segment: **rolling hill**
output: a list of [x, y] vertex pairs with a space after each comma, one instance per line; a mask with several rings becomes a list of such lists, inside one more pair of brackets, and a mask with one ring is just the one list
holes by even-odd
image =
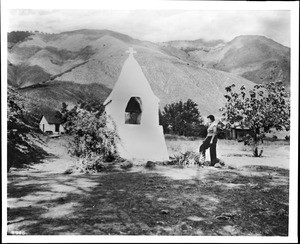
[[[124, 62], [128, 56], [126, 50], [132, 46], [137, 52], [134, 56], [140, 65], [154, 92], [160, 100], [161, 107], [167, 104], [181, 99], [185, 101], [189, 98], [196, 102], [202, 115], [214, 114], [219, 115], [219, 108], [223, 106], [225, 100], [224, 95], [226, 86], [234, 83], [238, 87], [242, 85], [253, 86], [254, 82], [247, 80], [257, 76], [256, 71], [260, 66], [255, 64], [253, 56], [252, 60], [253, 70], [248, 68], [248, 61], [244, 63], [244, 69], [242, 75], [248, 79], [241, 77], [239, 65], [242, 58], [239, 58], [242, 46], [237, 44], [239, 39], [233, 40], [231, 44], [221, 41], [207, 42], [200, 40], [183, 43], [176, 42], [170, 43], [154, 43], [138, 40], [126, 35], [107, 30], [78, 30], [57, 34], [48, 34], [36, 33], [27, 37], [22, 41], [15, 44], [9, 43], [8, 56], [8, 84], [19, 89], [20, 92], [39, 99], [39, 104], [46, 104], [50, 107], [59, 107], [62, 102], [72, 104], [81, 99], [93, 97], [103, 101], [112, 89], [117, 80]], [[273, 49], [269, 49], [272, 54], [268, 62], [272, 60], [272, 65], [279, 65], [273, 57], [280, 57], [284, 54], [278, 46], [278, 53], [273, 55]], [[257, 58], [256, 63], [269, 66], [267, 62]], [[232, 50], [234, 45], [237, 51]], [[211, 52], [211, 56], [205, 55]]]
[[173, 41], [159, 44], [166, 48], [170, 47], [174, 47], [185, 52], [191, 60], [203, 67], [211, 68], [235, 74], [245, 78], [256, 83], [264, 83], [277, 80], [282, 80], [288, 90], [290, 86], [290, 48], [284, 46], [270, 39], [263, 36], [253, 35], [246, 35], [242, 36], [238, 36], [231, 41], [226, 43], [221, 40], [206, 42], [200, 39], [193, 41]]

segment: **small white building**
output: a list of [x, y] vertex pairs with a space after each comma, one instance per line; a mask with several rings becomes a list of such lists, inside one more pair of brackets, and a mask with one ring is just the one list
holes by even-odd
[[43, 114], [41, 117], [39, 125], [41, 131], [45, 133], [49, 133], [58, 134], [64, 133], [64, 129], [62, 125], [61, 124], [61, 119], [57, 116], [57, 112], [47, 111], [48, 112], [43, 112]]
[[159, 161], [164, 161], [169, 159], [162, 126], [159, 125], [159, 100], [153, 92], [140, 66], [133, 56], [134, 51], [130, 48], [129, 55], [123, 66], [119, 77], [111, 93], [105, 101], [104, 104], [107, 115], [113, 120], [116, 126], [117, 132], [120, 138], [120, 143], [117, 145], [120, 156], [126, 159], [137, 159]]

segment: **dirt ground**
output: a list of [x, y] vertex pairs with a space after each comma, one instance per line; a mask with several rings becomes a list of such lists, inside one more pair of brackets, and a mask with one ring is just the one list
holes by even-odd
[[[119, 172], [88, 174], [63, 174], [75, 161], [66, 154], [66, 139], [62, 138], [48, 139], [46, 149], [54, 155], [41, 164], [33, 165], [27, 169], [12, 169], [8, 176], [8, 234], [43, 235], [183, 235], [210, 236], [288, 236], [289, 180], [289, 144], [284, 142], [270, 142], [265, 145], [263, 158], [252, 158], [250, 152], [239, 143], [232, 141], [219, 141], [217, 150], [218, 156], [225, 161], [225, 166], [220, 169], [212, 167], [199, 168], [195, 167], [184, 168], [158, 165], [153, 169], [147, 169], [139, 162], [132, 168], [125, 172]], [[191, 141], [168, 140], [167, 144], [170, 155], [187, 150], [197, 151], [201, 140]]]

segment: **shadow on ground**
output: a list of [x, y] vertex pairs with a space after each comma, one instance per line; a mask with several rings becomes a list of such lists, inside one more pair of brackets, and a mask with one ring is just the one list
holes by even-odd
[[7, 153], [7, 170], [8, 172], [13, 168], [21, 169], [26, 168], [30, 168], [32, 165], [44, 163], [45, 158], [46, 159], [57, 159], [57, 156], [53, 154], [46, 151], [46, 150], [39, 146], [35, 144], [31, 144], [25, 141], [24, 141], [22, 145], [20, 145], [27, 149], [25, 151], [17, 149], [17, 148], [15, 144], [8, 144]]
[[289, 171], [284, 169], [258, 166], [247, 167], [247, 174], [237, 170], [222, 169], [207, 174], [200, 180], [175, 180], [168, 177], [162, 176], [155, 172], [124, 172], [90, 175], [80, 175], [48, 174], [36, 171], [27, 174], [16, 172], [8, 175], [8, 233], [11, 234], [15, 231], [23, 231], [30, 235], [57, 235], [61, 234], [102, 235], [196, 235], [216, 236], [245, 235], [284, 236], [288, 234]]

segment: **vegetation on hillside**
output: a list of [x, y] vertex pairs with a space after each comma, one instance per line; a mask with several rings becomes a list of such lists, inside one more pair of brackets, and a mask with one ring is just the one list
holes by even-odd
[[9, 43], [16, 43], [25, 41], [29, 36], [37, 34], [47, 34], [49, 35], [50, 33], [41, 32], [36, 30], [34, 31], [12, 31], [7, 33], [7, 39]]
[[7, 36], [8, 38], [8, 42], [15, 43], [21, 42], [25, 40], [28, 37], [34, 34], [34, 33], [27, 31], [11, 31], [13, 32], [9, 32]]
[[25, 164], [29, 164], [41, 158], [47, 153], [35, 144], [35, 139], [39, 139], [38, 138], [35, 133], [37, 130], [37, 123], [36, 119], [30, 112], [30, 103], [20, 94], [13, 89], [8, 86], [7, 101], [7, 151], [8, 155], [7, 162], [8, 163], [7, 167], [8, 171], [11, 167], [21, 167]]
[[12, 86], [17, 88], [21, 88], [34, 85], [34, 84], [38, 84], [43, 83], [49, 80], [51, 76], [50, 74], [46, 72], [43, 68], [38, 65], [33, 65], [23, 64], [17, 65], [9, 64], [8, 69], [8, 84]]
[[281, 82], [272, 82], [265, 85], [255, 85], [253, 89], [251, 89], [247, 92], [244, 86], [240, 87], [239, 91], [235, 91], [234, 84], [225, 88], [227, 93], [228, 94], [224, 95], [227, 100], [225, 107], [222, 108], [223, 114], [223, 119], [229, 128], [234, 125], [238, 125], [244, 128], [249, 128], [250, 132], [248, 136], [248, 144], [252, 147], [254, 156], [259, 158], [262, 154], [262, 149], [258, 149], [259, 142], [263, 143], [263, 139], [267, 133], [274, 129], [278, 131], [285, 130], [289, 131], [290, 127], [290, 103], [289, 96]]
[[98, 100], [103, 103], [105, 99], [109, 94], [111, 90], [102, 85], [98, 84], [78, 84], [73, 82], [57, 81], [53, 81], [46, 84], [42, 85], [38, 87], [33, 87], [21, 89], [18, 89], [18, 92], [24, 96], [30, 97], [34, 104], [36, 108], [35, 113], [41, 116], [43, 111], [47, 111], [60, 110], [63, 102], [67, 103], [70, 106], [76, 105], [78, 102], [82, 102], [88, 99]]
[[201, 115], [198, 109], [198, 105], [189, 98], [186, 102], [179, 101], [171, 104], [167, 104], [164, 108], [162, 112], [159, 113], [160, 117], [160, 123], [164, 129], [164, 133], [172, 133], [181, 136], [195, 136], [206, 137], [206, 128], [203, 124], [203, 120]]

